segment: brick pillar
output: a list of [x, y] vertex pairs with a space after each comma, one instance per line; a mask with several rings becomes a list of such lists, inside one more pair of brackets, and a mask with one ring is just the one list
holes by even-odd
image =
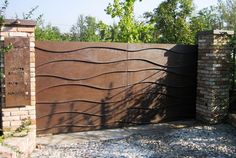
[[34, 32], [36, 23], [34, 21], [26, 20], [5, 20], [4, 26], [2, 27], [0, 35], [1, 37], [1, 43], [6, 43], [6, 41], [13, 44], [13, 48], [9, 52], [4, 54], [1, 59], [3, 69], [2, 69], [4, 76], [0, 79], [2, 80], [1, 99], [2, 122], [3, 132], [6, 132], [14, 130], [19, 127], [24, 119], [29, 118], [32, 123], [31, 127], [31, 132], [35, 138], [36, 134], [36, 129], [35, 94], [35, 36]]
[[233, 31], [219, 30], [215, 30], [211, 31], [203, 31], [198, 34], [198, 62], [197, 89], [196, 112], [196, 116], [197, 120], [200, 120], [206, 123], [214, 124], [219, 123], [224, 120], [225, 116], [227, 115], [229, 104], [229, 89], [230, 85], [229, 80], [229, 75], [230, 63], [229, 65], [230, 58], [230, 54], [232, 50], [228, 45], [230, 37], [235, 33]]

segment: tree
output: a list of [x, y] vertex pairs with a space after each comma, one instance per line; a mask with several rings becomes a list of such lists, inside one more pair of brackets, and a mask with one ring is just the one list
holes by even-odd
[[[32, 19], [32, 15], [33, 16], [35, 11], [37, 10], [39, 6], [36, 6], [32, 8], [31, 9], [29, 12], [21, 14], [23, 15], [23, 19], [28, 19], [26, 20], [31, 19]], [[41, 15], [40, 14], [40, 16], [41, 16]]]
[[72, 40], [80, 41], [84, 41], [85, 39], [85, 26], [86, 28], [85, 23], [85, 19], [83, 15], [80, 15], [77, 20], [76, 24], [72, 26], [71, 31], [72, 36]]
[[38, 26], [36, 27], [35, 32], [36, 40], [49, 40], [60, 41], [62, 40], [62, 36], [59, 29], [57, 27], [53, 26], [52, 27], [49, 23], [46, 27], [40, 26], [42, 27]]
[[81, 15], [78, 18], [77, 22], [76, 24], [72, 26], [71, 31], [72, 36], [72, 40], [79, 41], [85, 41], [90, 42], [95, 41], [99, 41], [99, 36], [97, 34], [98, 25], [95, 17], [88, 16], [84, 17], [85, 16]]
[[86, 37], [86, 41], [99, 41], [99, 36], [97, 35], [98, 25], [96, 21], [96, 18], [91, 16], [87, 16], [85, 17], [86, 27], [85, 35]]
[[194, 44], [194, 40], [192, 37], [191, 33], [190, 24], [188, 20], [191, 16], [192, 12], [194, 9], [192, 0], [167, 0], [163, 2], [153, 11], [155, 12], [151, 13], [146, 13], [146, 17], [149, 17], [151, 22], [155, 24], [155, 29], [159, 36], [159, 41], [157, 42], [168, 43], [189, 44]]
[[[222, 1], [224, 0], [220, 0], [218, 1], [219, 11], [224, 24], [224, 29], [234, 30], [236, 33], [236, 0], [228, 0]], [[231, 43], [235, 48], [236, 44], [236, 34], [234, 34], [234, 36], [231, 41]]]
[[5, 0], [3, 4], [2, 3], [2, 7], [0, 7], [0, 29], [1, 29], [4, 22], [5, 14], [6, 9], [9, 4], [8, 0]]
[[[8, 4], [8, 0], [5, 0], [3, 4], [2, 3], [2, 7], [0, 7], [0, 33], [2, 30], [2, 28], [4, 24], [5, 14], [5, 12], [9, 3]], [[13, 47], [14, 46], [10, 43], [10, 44], [2, 46], [4, 45], [1, 45], [0, 48], [0, 56], [1, 56], [5, 53], [9, 52]], [[0, 71], [0, 80], [3, 76], [3, 73], [1, 68]], [[2, 134], [1, 131], [0, 134]]]
[[109, 38], [111, 42], [114, 42], [123, 41], [119, 39], [119, 34], [120, 30], [117, 24], [115, 23], [112, 24], [114, 25], [109, 26], [110, 32], [111, 33], [110, 38]]
[[190, 25], [192, 37], [192, 39], [195, 39], [195, 43], [197, 42], [196, 39], [197, 39], [196, 36], [198, 32], [206, 30], [221, 29], [223, 24], [222, 20], [218, 11], [218, 7], [213, 6], [209, 6], [211, 7], [205, 8], [201, 10], [195, 15], [190, 18]]
[[[207, 8], [205, 8], [199, 11], [197, 15], [191, 17], [191, 25], [192, 29], [197, 29], [195, 30], [201, 31], [203, 29], [211, 30], [214, 29], [221, 29], [223, 24], [222, 18], [221, 17], [219, 13], [219, 8], [215, 6], [211, 6]], [[200, 28], [197, 28], [198, 27]]]
[[139, 41], [143, 42], [144, 43], [155, 43], [157, 40], [155, 32], [154, 25], [146, 23], [142, 21], [141, 22], [137, 22], [137, 24], [135, 24], [140, 26], [138, 28], [137, 26], [138, 32], [138, 37]]
[[135, 23], [134, 14], [134, 3], [138, 0], [114, 0], [112, 5], [110, 2], [109, 4], [105, 11], [109, 15], [113, 18], [117, 17], [119, 20], [118, 24], [119, 32], [117, 41], [122, 42], [126, 42], [130, 43], [135, 42], [139, 42], [139, 34], [138, 30], [139, 30], [137, 23]]
[[36, 19], [37, 23], [35, 31], [35, 36], [36, 40], [45, 40], [62, 41], [69, 41], [71, 40], [71, 36], [70, 35], [65, 33], [61, 33], [58, 27], [53, 26], [49, 24], [48, 23], [45, 27], [44, 24], [43, 15], [41, 15]]
[[222, 24], [223, 22], [222, 26], [224, 24], [223, 28], [224, 27], [226, 29], [235, 29], [236, 31], [236, 0], [219, 0], [218, 3], [219, 12], [221, 17], [219, 17], [223, 20]]
[[99, 39], [101, 41], [112, 41], [112, 26], [110, 25], [108, 25], [104, 23], [101, 21], [99, 21], [97, 27], [98, 25], [98, 31], [97, 29], [98, 33]]

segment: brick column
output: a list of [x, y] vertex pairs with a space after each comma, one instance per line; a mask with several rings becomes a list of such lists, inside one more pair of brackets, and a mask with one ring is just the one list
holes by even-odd
[[[34, 32], [36, 23], [34, 21], [26, 20], [12, 20], [8, 19], [10, 20], [5, 20], [4, 26], [2, 27], [0, 35], [1, 37], [1, 42], [11, 39], [17, 39], [14, 44], [15, 44], [14, 49], [2, 56], [2, 64], [3, 70], [2, 68], [4, 74], [2, 78], [2, 91], [1, 95], [2, 121], [3, 132], [6, 132], [14, 130], [20, 126], [22, 122], [22, 120], [27, 118], [31, 119], [32, 124], [31, 128], [31, 132], [35, 137], [36, 133], [36, 120], [35, 103], [36, 105], [35, 98], [35, 40], [35, 36]], [[6, 56], [8, 56], [15, 51], [19, 50], [21, 48], [21, 50], [28, 50], [22, 53], [29, 53], [25, 55], [28, 57], [25, 62], [27, 65], [18, 64], [18, 67], [14, 65], [15, 66], [10, 65], [8, 69], [6, 68], [7, 62], [14, 63], [19, 62], [19, 58], [14, 56], [8, 61]], [[14, 101], [17, 102], [7, 106], [6, 97], [10, 95], [12, 101], [18, 97], [16, 96], [21, 96], [21, 101], [25, 94], [28, 98], [28, 101], [26, 105], [21, 105], [23, 104], [17, 105], [18, 101]], [[24, 88], [24, 85], [29, 87], [27, 91], [20, 91], [19, 85]], [[14, 73], [11, 76], [12, 82], [7, 81], [7, 75], [9, 76], [10, 73]], [[9, 89], [13, 90], [12, 94], [6, 92], [6, 87], [9, 86], [8, 91]], [[24, 81], [18, 80], [19, 76], [28, 79]], [[18, 71], [19, 67], [24, 67], [24, 69]], [[20, 47], [23, 42], [24, 46]], [[17, 73], [20, 74], [17, 77]], [[8, 72], [5, 71], [8, 70]]]
[[214, 124], [223, 121], [227, 114], [229, 105], [229, 89], [230, 85], [229, 80], [229, 75], [230, 63], [229, 65], [230, 58], [230, 54], [232, 50], [228, 45], [229, 39], [234, 33], [233, 31], [219, 30], [214, 30], [212, 31], [206, 31], [198, 33], [198, 64], [197, 87], [196, 113], [196, 119], [207, 123]]

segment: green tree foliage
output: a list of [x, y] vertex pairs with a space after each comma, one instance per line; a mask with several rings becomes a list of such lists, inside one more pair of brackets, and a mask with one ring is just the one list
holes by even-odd
[[77, 22], [76, 24], [72, 26], [71, 30], [72, 40], [81, 41], [91, 42], [94, 41], [99, 41], [100, 38], [99, 37], [97, 32], [98, 28], [98, 23], [96, 22], [96, 18], [91, 16], [86, 16], [80, 15], [78, 18]]
[[135, 2], [138, 0], [114, 0], [112, 5], [110, 2], [109, 4], [105, 11], [109, 15], [113, 18], [118, 18], [119, 20], [118, 24], [116, 24], [110, 27], [111, 35], [111, 41], [122, 42], [134, 43], [141, 42], [149, 43], [154, 42], [155, 38], [154, 29], [154, 25], [149, 23], [147, 23], [144, 21], [137, 21], [134, 16], [134, 8]]
[[[2, 28], [4, 24], [5, 14], [5, 12], [9, 3], [8, 4], [8, 0], [5, 0], [2, 5], [2, 7], [0, 7], [0, 33], [2, 30]], [[0, 56], [4, 55], [3, 54], [8, 52], [12, 49], [13, 45], [11, 43], [5, 46], [1, 45], [3, 44], [1, 42], [0, 49]], [[1, 78], [3, 77], [3, 73], [1, 68], [0, 70], [0, 78]], [[3, 136], [0, 136], [0, 143], [1, 143]], [[2, 134], [0, 131], [0, 135]], [[1, 128], [0, 130], [1, 132]]]
[[[219, 12], [222, 18], [224, 26], [222, 27], [225, 29], [234, 30], [236, 33], [236, 0], [219, 0], [218, 2]], [[236, 44], [236, 34], [235, 34], [231, 41], [231, 43], [235, 48]]]
[[110, 33], [111, 33], [110, 37], [110, 41], [113, 42], [118, 42], [119, 40], [119, 36], [118, 38], [119, 32], [119, 28], [117, 24], [113, 23], [112, 27], [111, 25], [110, 28]]
[[235, 29], [236, 31], [236, 0], [219, 0], [218, 3], [218, 9], [219, 7], [218, 15], [219, 13], [223, 22], [221, 23], [225, 24], [222, 26], [227, 29]]
[[53, 26], [51, 26], [50, 24], [44, 27], [45, 26], [37, 26], [35, 30], [36, 41], [37, 40], [46, 40], [61, 41], [63, 39], [62, 36], [62, 35], [57, 27]]
[[138, 25], [137, 29], [138, 33], [138, 38], [140, 42], [147, 43], [155, 43], [157, 40], [155, 32], [154, 25], [145, 23], [146, 22], [137, 22], [139, 23], [135, 25]]
[[71, 36], [70, 34], [62, 33], [60, 31], [58, 27], [50, 25], [51, 24], [44, 25], [43, 15], [41, 14], [36, 20], [37, 23], [35, 31], [35, 36], [36, 40], [44, 40], [61, 41], [69, 41], [71, 40]]
[[159, 41], [157, 42], [168, 43], [177, 43], [188, 44], [192, 44], [194, 43], [194, 39], [192, 37], [191, 33], [190, 24], [188, 21], [192, 14], [193, 9], [193, 4], [192, 0], [167, 0], [163, 2], [153, 11], [155, 12], [147, 14], [146, 13], [146, 17], [149, 17], [151, 22], [155, 24], [155, 28], [159, 36]]
[[0, 30], [4, 22], [5, 14], [6, 9], [9, 4], [8, 0], [5, 0], [2, 5], [2, 7], [0, 7]]
[[85, 19], [83, 15], [80, 15], [77, 20], [76, 24], [73, 25], [71, 29], [72, 40], [83, 41], [85, 40], [85, 26], [86, 28], [85, 23]]
[[201, 31], [207, 30], [220, 29], [222, 28], [222, 24], [223, 24], [221, 17], [219, 14], [218, 10], [219, 8], [215, 6], [211, 6], [207, 8], [205, 8], [201, 10], [195, 15], [190, 18], [190, 22], [191, 34], [192, 38], [195, 42], [195, 44], [197, 39], [196, 37], [197, 33]]
[[103, 41], [112, 41], [115, 39], [112, 39], [112, 35], [113, 29], [112, 31], [113, 27], [110, 25], [108, 25], [104, 23], [101, 21], [99, 21], [97, 25], [98, 26], [98, 30], [97, 30], [99, 38], [101, 38], [98, 40]]
[[222, 24], [223, 24], [221, 16], [219, 14], [218, 9], [220, 8], [213, 6], [209, 6], [211, 7], [205, 8], [203, 9], [198, 12], [197, 15], [191, 17], [190, 22], [191, 20], [191, 28], [197, 31], [205, 30], [220, 29], [222, 28]]
[[135, 23], [134, 14], [134, 3], [138, 0], [114, 0], [112, 5], [110, 2], [109, 4], [105, 11], [109, 15], [113, 18], [119, 18], [118, 27], [119, 30], [118, 39], [116, 39], [116, 41], [123, 42], [128, 42], [130, 43], [135, 42], [139, 42], [139, 34], [138, 30], [139, 30], [137, 23]]
[[[207, 8], [201, 9], [197, 15], [198, 16], [193, 16], [191, 19], [191, 26], [192, 30], [195, 30], [195, 34], [199, 31], [203, 30], [222, 29], [235, 30], [236, 32], [236, 0], [218, 0], [218, 2], [217, 6], [211, 6]], [[233, 43], [236, 43], [236, 37], [234, 37]]]

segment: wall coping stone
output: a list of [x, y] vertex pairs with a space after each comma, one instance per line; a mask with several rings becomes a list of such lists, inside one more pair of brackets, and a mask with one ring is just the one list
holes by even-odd
[[25, 26], [32, 27], [36, 26], [36, 21], [30, 20], [16, 19], [5, 19], [4, 21], [4, 25], [7, 26], [19, 26], [17, 27], [22, 26], [20, 27]]
[[202, 31], [198, 32], [198, 36], [201, 35], [220, 35], [224, 34], [229, 35], [234, 35], [234, 31], [230, 30], [220, 30], [216, 29], [218, 30], [214, 30]]

